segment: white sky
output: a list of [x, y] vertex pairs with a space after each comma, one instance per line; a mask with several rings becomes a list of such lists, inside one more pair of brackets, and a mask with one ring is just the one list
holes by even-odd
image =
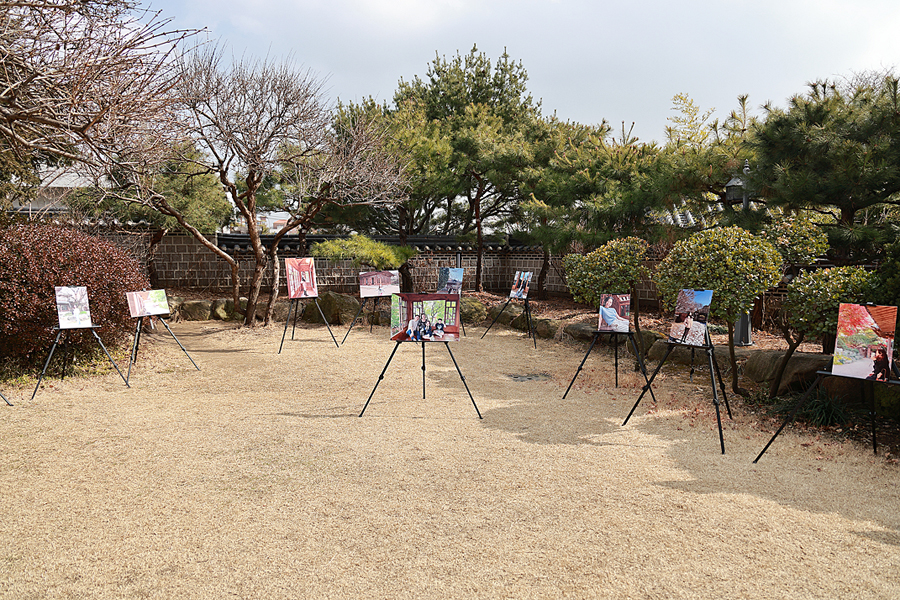
[[643, 141], [662, 141], [675, 94], [685, 92], [704, 110], [712, 108], [721, 120], [737, 105], [736, 96], [746, 93], [755, 110], [767, 101], [783, 107], [790, 96], [804, 92], [807, 81], [847, 76], [859, 71], [900, 66], [900, 3], [896, 0], [763, 0], [738, 2], [730, 0], [684, 0], [680, 2], [651, 0], [386, 0], [153, 0], [150, 6], [173, 18], [172, 27], [207, 28], [211, 38], [226, 42], [232, 54], [291, 59], [324, 79], [331, 100], [358, 101], [367, 96], [390, 102], [399, 80], [424, 76], [436, 53], [450, 58], [458, 52], [465, 54], [475, 45], [494, 61], [505, 50], [528, 70], [530, 94], [542, 101], [543, 114], [556, 113], [559, 118], [593, 125], [606, 119], [618, 133], [624, 120]]

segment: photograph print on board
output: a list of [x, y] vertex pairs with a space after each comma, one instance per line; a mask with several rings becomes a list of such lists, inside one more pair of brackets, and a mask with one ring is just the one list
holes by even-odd
[[157, 290], [149, 290], [126, 293], [130, 313], [133, 318], [158, 315], [165, 315], [169, 313], [169, 309], [165, 290], [161, 289]]
[[706, 329], [713, 290], [700, 290], [684, 289], [679, 292], [676, 302], [675, 313], [675, 319], [670, 330], [668, 340], [670, 342], [696, 346], [706, 346]]
[[451, 294], [460, 295], [463, 281], [463, 268], [458, 268], [440, 267], [438, 273], [438, 281], [436, 294]]
[[391, 341], [434, 341], [438, 342], [459, 340], [460, 324], [459, 299], [443, 294], [416, 294], [402, 293], [392, 295], [391, 316]]
[[396, 270], [390, 270], [386, 271], [369, 271], [359, 273], [360, 297], [365, 298], [390, 296], [394, 294], [400, 293], [400, 273]]
[[59, 329], [87, 328], [92, 327], [87, 291], [86, 287], [67, 287], [55, 287], [55, 292], [59, 323]]
[[306, 298], [314, 298], [318, 297], [316, 276], [314, 258], [285, 258], [285, 272], [288, 289], [289, 299]]
[[832, 374], [877, 381], [886, 381], [890, 380], [894, 337], [897, 315], [897, 307], [853, 304], [839, 304], [836, 345], [833, 359]]
[[533, 276], [533, 272], [516, 271], [512, 288], [509, 295], [510, 298], [521, 299], [526, 299], [528, 294], [529, 287]]
[[630, 329], [630, 294], [601, 294], [600, 298], [599, 319], [598, 331], [609, 332], [628, 333]]

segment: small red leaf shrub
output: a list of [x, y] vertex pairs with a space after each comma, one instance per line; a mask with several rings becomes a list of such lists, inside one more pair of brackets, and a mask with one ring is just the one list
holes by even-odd
[[[87, 288], [92, 324], [102, 326], [96, 330], [105, 344], [114, 344], [132, 331], [134, 325], [129, 313], [126, 292], [147, 289], [150, 284], [142, 267], [127, 251], [109, 242], [73, 229], [42, 223], [27, 223], [13, 225], [0, 229], [0, 356], [23, 367], [41, 366], [56, 334], [53, 330], [58, 324], [55, 296], [55, 286], [83, 286]], [[98, 347], [94, 336], [87, 330], [72, 330], [66, 335], [75, 352], [93, 353]]]

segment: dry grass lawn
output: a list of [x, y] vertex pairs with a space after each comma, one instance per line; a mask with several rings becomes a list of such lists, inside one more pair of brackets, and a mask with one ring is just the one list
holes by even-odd
[[784, 433], [756, 466], [751, 462], [772, 433], [754, 428], [748, 416], [725, 422], [726, 454], [721, 456], [708, 389], [701, 374], [692, 384], [670, 374], [656, 380], [657, 406], [644, 400], [627, 427], [620, 426], [639, 393], [638, 378], [622, 364], [619, 389], [612, 386], [612, 354], [595, 350], [567, 400], [560, 400], [587, 346], [539, 341], [537, 350], [520, 333], [497, 326], [481, 341], [482, 328], [469, 327], [468, 338], [451, 346], [484, 419], [480, 421], [442, 343], [427, 346], [426, 399], [422, 399], [421, 346], [402, 344], [362, 419], [358, 416], [393, 347], [384, 328], [356, 328], [339, 350], [323, 327], [303, 326], [277, 355], [282, 329], [236, 330], [222, 323], [183, 323], [172, 326], [202, 370], [196, 370], [168, 335], [147, 335], [128, 390], [114, 372], [92, 378], [50, 380], [32, 402], [29, 389], [3, 390], [16, 406], [0, 408], [0, 598], [79, 598], [900, 598], [900, 469], [862, 447]]

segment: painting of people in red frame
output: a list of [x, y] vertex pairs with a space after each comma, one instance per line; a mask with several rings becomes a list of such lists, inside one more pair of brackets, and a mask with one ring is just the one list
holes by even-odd
[[401, 293], [392, 296], [391, 317], [391, 341], [447, 342], [460, 340], [460, 301], [458, 296], [447, 294], [417, 294]]

